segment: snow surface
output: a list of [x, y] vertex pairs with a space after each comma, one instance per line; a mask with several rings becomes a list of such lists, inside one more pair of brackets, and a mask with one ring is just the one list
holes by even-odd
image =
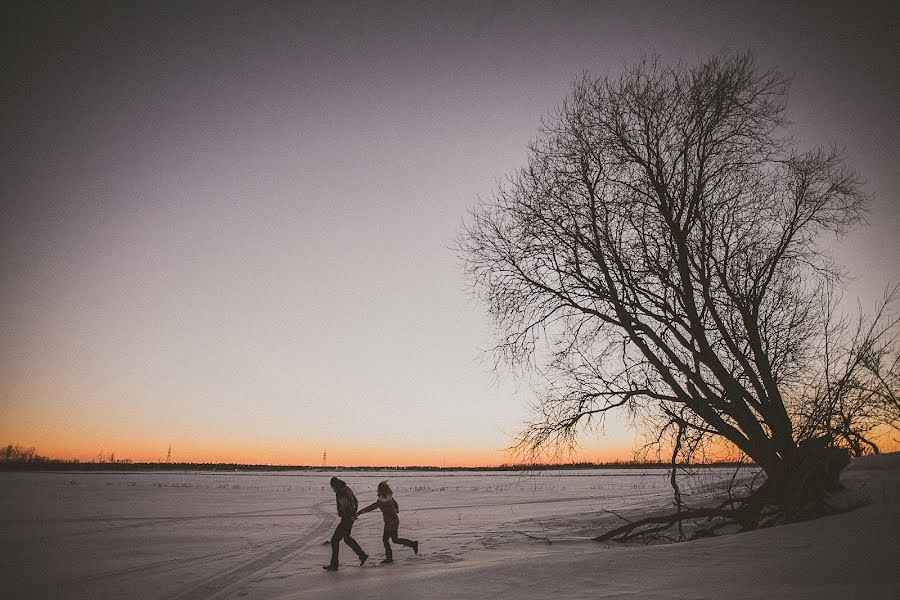
[[[341, 570], [331, 574], [321, 570], [331, 554], [327, 541], [336, 523], [334, 497], [327, 485], [332, 472], [248, 473], [0, 473], [0, 598], [145, 598], [376, 599], [485, 598], [517, 600], [559, 598], [900, 598], [900, 454], [855, 460], [843, 476], [849, 491], [834, 501], [851, 504], [865, 498], [869, 503], [861, 509], [813, 521], [684, 543], [643, 546], [595, 543], [589, 537], [621, 522], [615, 514], [631, 518], [670, 508], [672, 496], [666, 471], [563, 471], [532, 473], [337, 472], [355, 491], [362, 506], [374, 500], [376, 482], [389, 478], [401, 508], [400, 536], [420, 540], [420, 555], [395, 545], [393, 566], [377, 564], [383, 558], [381, 513], [362, 515], [352, 533], [371, 557], [362, 569], [347, 546], [341, 548]], [[703, 470], [684, 484], [691, 501], [698, 502], [721, 489], [731, 470]]]

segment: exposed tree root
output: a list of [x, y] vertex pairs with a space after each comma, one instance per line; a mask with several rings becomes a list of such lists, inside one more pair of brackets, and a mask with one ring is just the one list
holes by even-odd
[[662, 533], [680, 522], [699, 519], [729, 518], [736, 521], [735, 516], [737, 511], [714, 508], [701, 508], [695, 509], [683, 510], [679, 513], [648, 517], [626, 523], [626, 524], [606, 532], [594, 538], [595, 541], [628, 541], [637, 537], [660, 537]]
[[[809, 501], [801, 506], [780, 504], [775, 501], [766, 486], [762, 486], [744, 498], [730, 497], [717, 506], [701, 508], [686, 508], [682, 505], [678, 512], [647, 517], [632, 521], [613, 511], [605, 510], [626, 523], [591, 539], [595, 541], [627, 542], [639, 539], [648, 542], [656, 540], [671, 541], [682, 541], [714, 536], [726, 528], [743, 531], [769, 527], [785, 523], [812, 519], [857, 508], [860, 502], [831, 504], [826, 496]], [[666, 532], [678, 525], [677, 533], [670, 537]]]

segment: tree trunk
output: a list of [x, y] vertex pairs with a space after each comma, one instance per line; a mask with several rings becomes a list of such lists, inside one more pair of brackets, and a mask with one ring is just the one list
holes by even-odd
[[789, 521], [802, 518], [810, 509], [814, 511], [820, 507], [826, 493], [840, 488], [840, 474], [850, 461], [849, 452], [844, 448], [832, 446], [827, 438], [815, 438], [803, 442], [798, 445], [795, 452], [776, 463], [764, 469], [768, 479], [751, 501], [761, 510], [762, 506], [768, 504], [780, 507]]

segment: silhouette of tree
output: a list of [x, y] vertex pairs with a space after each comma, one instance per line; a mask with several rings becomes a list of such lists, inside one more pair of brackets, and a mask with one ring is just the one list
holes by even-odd
[[0, 463], [29, 463], [33, 462], [46, 461], [47, 459], [37, 454], [34, 447], [24, 447], [17, 444], [9, 444], [0, 451]]
[[581, 77], [559, 109], [544, 120], [524, 166], [472, 211], [457, 242], [472, 288], [486, 304], [499, 340], [495, 348], [498, 361], [535, 370], [546, 381], [535, 419], [523, 430], [516, 449], [529, 454], [574, 446], [578, 431], [618, 409], [652, 430], [658, 443], [673, 446], [672, 463], [714, 440], [730, 442], [764, 470], [767, 482], [743, 505], [745, 526], [754, 527], [763, 504], [775, 504], [792, 514], [810, 500], [820, 499], [848, 461], [847, 450], [878, 449], [867, 437], [873, 426], [897, 420], [896, 320], [889, 315], [890, 294], [872, 321], [861, 320], [855, 335], [838, 342], [843, 330], [834, 316], [834, 290], [842, 278], [822, 241], [841, 236], [863, 219], [866, 203], [859, 179], [837, 148], [800, 151], [789, 136], [785, 115], [788, 81], [776, 70], [761, 70], [749, 54], [714, 57], [695, 67], [661, 65], [658, 59], [644, 58], [614, 78]]

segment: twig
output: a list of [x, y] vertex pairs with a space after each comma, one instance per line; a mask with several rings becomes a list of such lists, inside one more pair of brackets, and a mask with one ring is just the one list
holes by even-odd
[[[683, 519], [687, 519], [709, 517], [735, 517], [734, 512], [710, 508], [704, 508], [685, 511], [674, 515], [668, 515], [649, 517], [635, 521], [614, 529], [594, 538], [595, 541], [607, 541], [616, 538], [623, 540], [627, 539], [632, 533], [636, 529], [645, 525], [656, 524], [666, 524], [667, 527], [673, 525]], [[660, 528], [653, 528], [646, 533], [652, 533], [657, 532]], [[640, 532], [639, 535], [642, 535], [646, 532]]]
[[605, 512], [611, 514], [624, 521], [627, 523], [631, 523], [634, 522], [630, 520], [614, 511], [607, 509], [602, 509], [604, 513]]
[[546, 542], [549, 546], [553, 542], [550, 540], [548, 535], [546, 529], [543, 524], [542, 521], [538, 520], [538, 522], [541, 526], [541, 527], [544, 532], [544, 538]]
[[546, 535], [544, 536], [538, 536], [534, 535], [518, 530], [513, 530], [513, 531], [529, 538], [538, 540], [545, 541], [548, 543], [552, 543], [547, 539]]

